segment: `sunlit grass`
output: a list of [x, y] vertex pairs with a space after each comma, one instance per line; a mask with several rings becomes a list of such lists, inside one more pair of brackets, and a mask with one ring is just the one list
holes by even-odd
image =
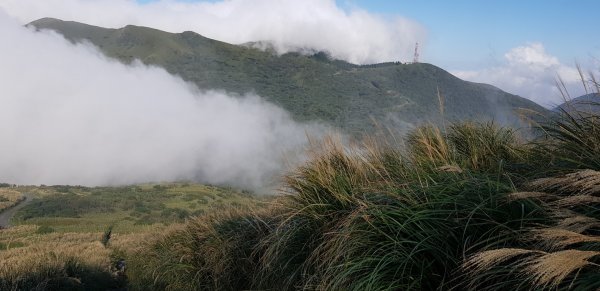
[[[60, 287], [69, 288], [83, 288], [87, 290], [102, 290], [124, 286], [123, 278], [115, 276], [114, 263], [119, 259], [134, 260], [130, 256], [147, 242], [153, 240], [171, 224], [184, 221], [192, 217], [192, 213], [203, 213], [231, 207], [244, 207], [263, 203], [271, 198], [264, 196], [257, 197], [231, 189], [191, 183], [162, 183], [110, 188], [91, 188], [75, 186], [19, 186], [18, 191], [33, 194], [38, 204], [33, 203], [34, 208], [25, 209], [17, 214], [16, 226], [0, 231], [0, 290], [25, 289], [37, 288], [42, 290]], [[60, 207], [63, 202], [78, 196], [81, 203], [68, 205], [64, 210], [54, 209], [50, 212], [35, 207], [49, 201], [59, 201], [54, 204]], [[186, 214], [180, 219], [173, 219], [173, 214]], [[141, 204], [131, 204], [132, 199], [144, 202]], [[99, 208], [95, 208], [94, 203], [107, 204]], [[71, 211], [71, 207], [80, 207], [82, 211]], [[106, 240], [106, 230], [110, 228], [110, 237]], [[107, 242], [105, 247], [101, 241]]]
[[21, 192], [15, 190], [9, 189], [4, 189], [0, 188], [0, 211], [13, 206], [23, 199], [23, 196]]

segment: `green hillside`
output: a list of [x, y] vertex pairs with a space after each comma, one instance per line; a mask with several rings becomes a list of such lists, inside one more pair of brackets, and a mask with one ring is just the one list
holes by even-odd
[[281, 56], [242, 45], [234, 45], [210, 39], [193, 32], [169, 33], [145, 27], [129, 26], [118, 29], [107, 29], [74, 22], [45, 18], [30, 23], [40, 29], [54, 29], [72, 41], [88, 40], [109, 56], [128, 63], [137, 58], [145, 63], [164, 67], [170, 72], [196, 84], [203, 89], [222, 89], [241, 94], [253, 92], [290, 111], [294, 118], [301, 121], [319, 120], [353, 133], [371, 129], [374, 120], [386, 126], [410, 126], [423, 121], [438, 121], [442, 118], [437, 90], [443, 95], [443, 118], [447, 120], [472, 120], [493, 119], [503, 124], [518, 125], [519, 121], [514, 109], [523, 108], [544, 111], [542, 107], [528, 100], [505, 92], [492, 86], [464, 81], [433, 65], [422, 63], [413, 64], [387, 63], [360, 66], [337, 60], [330, 60], [325, 53], [317, 53], [309, 56], [296, 53], [288, 53]]

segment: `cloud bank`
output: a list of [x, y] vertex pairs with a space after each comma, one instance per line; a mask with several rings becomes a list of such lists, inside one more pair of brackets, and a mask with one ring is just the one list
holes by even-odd
[[0, 89], [0, 181], [23, 184], [72, 184], [95, 185], [136, 183], [140, 182], [190, 179], [217, 184], [221, 183], [255, 189], [261, 187], [282, 169], [282, 156], [303, 147], [306, 132], [314, 132], [315, 128], [294, 123], [285, 111], [252, 95], [233, 97], [223, 92], [202, 91], [159, 68], [146, 66], [139, 63], [129, 66], [107, 59], [93, 47], [80, 44], [74, 45], [52, 32], [37, 32], [23, 27], [18, 23], [0, 12], [0, 79], [2, 83]]
[[487, 83], [492, 84], [508, 92], [522, 96], [547, 107], [551, 107], [559, 104], [563, 102], [563, 97], [556, 86], [556, 82], [558, 77], [562, 78], [570, 95], [574, 97], [584, 94], [579, 74], [576, 67], [566, 65], [560, 62], [558, 58], [547, 53], [542, 43], [530, 43], [512, 49], [506, 53], [500, 65], [487, 69], [476, 71], [453, 71], [452, 73], [460, 78], [471, 81]]
[[271, 41], [279, 53], [305, 48], [327, 51], [335, 58], [361, 64], [389, 61], [406, 61], [412, 59], [415, 42], [425, 42], [425, 28], [414, 21], [403, 17], [385, 18], [357, 8], [346, 10], [339, 7], [334, 0], [235, 0], [186, 2], [173, 0], [163, 0], [142, 4], [132, 0], [4, 0], [0, 2], [1, 7], [24, 23], [44, 17], [51, 17], [82, 22], [105, 27], [119, 28], [129, 24], [147, 26], [171, 32], [194, 31], [207, 37], [231, 43], [238, 44], [255, 41]]

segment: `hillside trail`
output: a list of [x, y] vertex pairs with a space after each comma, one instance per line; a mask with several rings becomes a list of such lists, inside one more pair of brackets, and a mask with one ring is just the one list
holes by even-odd
[[0, 229], [2, 229], [10, 227], [10, 219], [15, 215], [17, 211], [26, 205], [33, 200], [33, 195], [29, 193], [24, 193], [24, 197], [25, 199], [21, 201], [16, 205], [5, 210], [1, 212], [0, 213]]

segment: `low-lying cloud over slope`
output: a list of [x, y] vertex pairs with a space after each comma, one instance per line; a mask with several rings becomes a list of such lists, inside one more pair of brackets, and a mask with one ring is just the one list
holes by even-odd
[[399, 16], [387, 18], [356, 8], [348, 10], [339, 7], [334, 0], [253, 0], [197, 1], [191, 2], [171, 0], [153, 1], [144, 5], [132, 0], [2, 0], [0, 7], [25, 23], [44, 17], [51, 17], [82, 22], [94, 25], [117, 28], [130, 24], [151, 27], [172, 32], [191, 30], [210, 38], [237, 44], [254, 41], [272, 41], [279, 53], [300, 48], [305, 48], [328, 51], [333, 57], [356, 63], [371, 63], [389, 61], [406, 61], [412, 59], [412, 52], [416, 41], [423, 42], [426, 34], [424, 28], [419, 24], [409, 19]]
[[138, 64], [127, 66], [106, 58], [91, 46], [72, 44], [53, 32], [35, 32], [0, 12], [0, 81], [0, 137], [0, 181], [16, 183], [75, 184], [96, 185], [184, 179], [194, 179], [211, 183], [226, 183], [243, 187], [256, 188], [263, 186], [282, 168], [282, 154], [302, 147], [311, 128], [294, 123], [285, 111], [254, 96], [232, 97], [223, 92], [202, 91], [159, 68]]

